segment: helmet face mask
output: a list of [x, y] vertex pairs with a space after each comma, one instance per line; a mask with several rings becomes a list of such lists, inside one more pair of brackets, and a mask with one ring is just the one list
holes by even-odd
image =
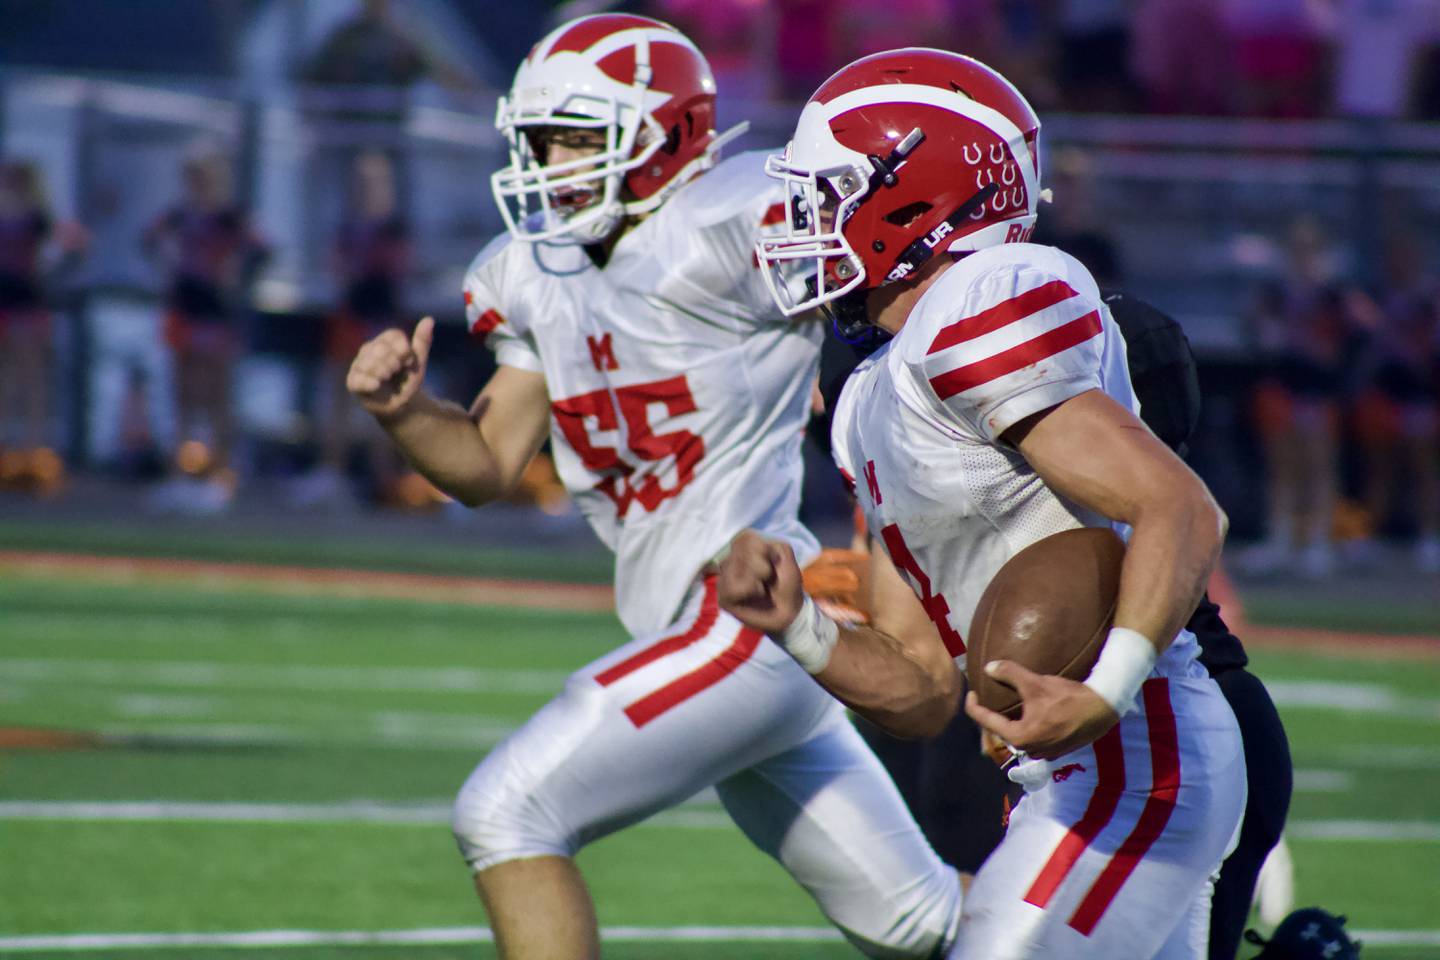
[[[770, 156], [766, 164], [766, 173], [785, 183], [790, 201], [786, 203], [785, 236], [759, 239], [756, 252], [764, 268], [762, 276], [773, 298], [787, 316], [803, 312], [857, 290], [865, 279], [864, 265], [850, 245], [842, 229], [870, 188], [869, 178], [857, 168], [846, 166], [820, 171], [802, 168], [789, 162], [788, 151], [785, 157]], [[807, 290], [803, 297], [796, 292], [797, 281]]]
[[[714, 128], [714, 83], [706, 60], [684, 35], [657, 20], [622, 14], [603, 14], [570, 21], [541, 40], [517, 71], [511, 92], [498, 102], [496, 125], [509, 144], [510, 165], [491, 176], [492, 190], [508, 230], [519, 241], [591, 244], [606, 240], [628, 216], [640, 216], [659, 207], [670, 194], [715, 162], [720, 144], [744, 131], [743, 125], [717, 137]], [[548, 132], [567, 129], [603, 132], [603, 143], [597, 151], [551, 164], [536, 142]]]
[[[1039, 122], [1021, 95], [995, 71], [969, 58], [943, 51], [912, 48], [865, 57], [834, 74], [807, 103], [784, 155], [770, 158], [766, 172], [786, 183], [791, 195], [785, 235], [762, 238], [756, 245], [772, 297], [787, 316], [847, 298], [847, 315], [864, 292], [911, 276], [937, 252], [965, 253], [999, 243], [1028, 240], [1040, 196], [1037, 145]], [[833, 219], [815, 216], [828, 193], [836, 199]]]
[[[552, 108], [542, 103], [525, 108], [505, 96], [499, 101], [496, 124], [509, 142], [511, 165], [492, 175], [492, 188], [506, 225], [517, 240], [595, 243], [605, 239], [619, 225], [626, 213], [623, 189], [625, 174], [646, 164], [666, 139], [652, 115], [639, 109], [636, 101], [643, 102], [645, 90], [641, 87], [627, 103], [621, 91], [606, 99], [591, 95], [570, 98]], [[594, 130], [604, 135], [603, 145], [592, 154], [556, 163], [547, 163], [534, 141], [550, 129]], [[596, 199], [578, 206], [571, 195], [592, 192]], [[643, 133], [646, 146], [637, 153], [636, 146]], [[517, 91], [522, 77], [517, 76]]]

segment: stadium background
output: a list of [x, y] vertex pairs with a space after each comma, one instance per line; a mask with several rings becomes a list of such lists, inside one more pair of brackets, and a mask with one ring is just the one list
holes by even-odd
[[[487, 181], [505, 155], [490, 118], [514, 64], [551, 24], [602, 4], [319, 0], [0, 0], [0, 162], [38, 169], [56, 230], [44, 249], [44, 422], [39, 441], [25, 433], [15, 364], [0, 375], [0, 896], [0, 955], [204, 957], [243, 947], [285, 957], [478, 956], [479, 917], [445, 828], [448, 798], [481, 753], [557, 689], [565, 674], [622, 637], [606, 606], [607, 559], [539, 469], [524, 501], [465, 512], [400, 476], [382, 485], [358, 448], [324, 498], [311, 495], [327, 423], [326, 348], [346, 271], [334, 262], [357, 155], [386, 157], [410, 240], [398, 315], [441, 318], [433, 385], [458, 399], [484, 381], [490, 359], [462, 333], [459, 277], [472, 254], [500, 228]], [[1434, 406], [1440, 144], [1440, 6], [1430, 0], [891, 0], [884, 2], [673, 0], [617, 6], [672, 20], [695, 38], [716, 66], [722, 122], [752, 121], [741, 149], [781, 145], [804, 95], [833, 68], [867, 51], [916, 42], [968, 51], [1006, 71], [1042, 112], [1053, 239], [1181, 319], [1199, 357], [1207, 404], [1191, 458], [1233, 519], [1228, 606], [1290, 725], [1298, 771], [1290, 837], [1300, 899], [1348, 913], [1378, 957], [1440, 957], [1440, 579], [1427, 561], [1424, 504], [1437, 494]], [[779, 870], [753, 853], [706, 796], [584, 855], [617, 956], [844, 956]], [[174, 347], [166, 337], [167, 264], [146, 255], [141, 235], [180, 194], [182, 165], [199, 155], [225, 157], [264, 254], [236, 288], [233, 456], [220, 470], [203, 455], [213, 436], [178, 429]], [[1280, 446], [1314, 452], [1308, 476], [1288, 481], [1336, 497], [1319, 534], [1282, 544], [1272, 518]], [[1314, 336], [1328, 342], [1331, 379], [1319, 393], [1335, 449], [1315, 452], [1315, 431], [1274, 411], [1297, 399], [1286, 375]], [[845, 507], [823, 459], [811, 458], [806, 515], [831, 543], [846, 538]], [[1378, 373], [1399, 329], [1425, 394], [1400, 396]], [[20, 357], [15, 324], [0, 324], [0, 359]], [[1392, 316], [1412, 286], [1429, 310]], [[1340, 308], [1321, 317], [1303, 307], [1324, 292]]]

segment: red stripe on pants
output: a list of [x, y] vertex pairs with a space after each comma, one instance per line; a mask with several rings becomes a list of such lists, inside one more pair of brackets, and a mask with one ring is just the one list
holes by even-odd
[[1025, 902], [1044, 908], [1083, 853], [1113, 817], [1125, 786], [1125, 762], [1118, 723], [1093, 744], [1096, 761], [1096, 786], [1084, 813], [1058, 845], [1037, 876], [1025, 897]]
[[722, 680], [751, 657], [763, 634], [750, 628], [743, 628], [729, 647], [715, 658], [693, 671], [682, 676], [626, 707], [624, 711], [638, 729], [660, 715]]
[[683, 633], [662, 639], [615, 665], [596, 675], [595, 680], [602, 686], [608, 686], [662, 657], [681, 650], [703, 638], [715, 624], [719, 616], [717, 578], [712, 575], [704, 579], [704, 594], [699, 613], [691, 627]]
[[1070, 927], [1087, 936], [1091, 933], [1138, 864], [1162, 833], [1175, 808], [1181, 780], [1181, 773], [1176, 722], [1168, 691], [1168, 681], [1162, 678], [1145, 682], [1142, 687], [1148, 723], [1152, 766], [1152, 789], [1137, 823], [1095, 882], [1069, 921]]

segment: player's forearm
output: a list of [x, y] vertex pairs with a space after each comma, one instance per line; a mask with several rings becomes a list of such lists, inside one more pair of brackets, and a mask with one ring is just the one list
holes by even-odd
[[1198, 480], [1192, 488], [1145, 508], [1136, 516], [1122, 571], [1114, 625], [1135, 630], [1150, 640], [1162, 653], [1191, 616], [1204, 591], [1220, 550], [1228, 524], [1224, 514]]
[[814, 676], [828, 692], [859, 714], [893, 735], [910, 738], [933, 737], [942, 731], [959, 709], [963, 688], [960, 673], [953, 660], [940, 648], [940, 656], [925, 656], [910, 649], [890, 635], [865, 626], [840, 629], [839, 638], [826, 667]]
[[378, 420], [412, 466], [439, 489], [468, 506], [477, 506], [509, 493], [509, 486], [499, 461], [486, 443], [474, 419], [459, 405], [421, 392], [399, 413]]

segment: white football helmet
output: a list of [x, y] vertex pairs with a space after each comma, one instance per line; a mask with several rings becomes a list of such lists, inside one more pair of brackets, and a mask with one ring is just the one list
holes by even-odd
[[[717, 136], [714, 127], [715, 84], [708, 63], [692, 42], [675, 28], [650, 18], [621, 14], [603, 14], [579, 18], [559, 27], [539, 42], [518, 69], [510, 95], [499, 100], [496, 125], [509, 141], [511, 164], [492, 176], [492, 188], [509, 232], [518, 240], [591, 244], [607, 238], [626, 217], [656, 210], [670, 194], [716, 162], [720, 145], [745, 131], [745, 124]], [[560, 163], [547, 163], [529, 134], [550, 126], [604, 131], [606, 142], [598, 153]]]

